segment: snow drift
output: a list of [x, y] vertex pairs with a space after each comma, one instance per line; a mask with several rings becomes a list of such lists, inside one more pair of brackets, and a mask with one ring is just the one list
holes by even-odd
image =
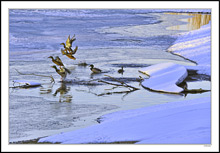
[[144, 68], [140, 69], [139, 71], [145, 74], [150, 75], [150, 77], [149, 79], [145, 79], [141, 84], [146, 88], [156, 91], [172, 93], [179, 93], [183, 91], [183, 88], [178, 87], [177, 85], [181, 83], [186, 78], [188, 74], [186, 69], [185, 67], [178, 64], [170, 63], [160, 63]]

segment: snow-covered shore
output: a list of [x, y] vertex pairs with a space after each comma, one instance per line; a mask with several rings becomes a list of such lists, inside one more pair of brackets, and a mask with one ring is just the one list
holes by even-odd
[[181, 34], [172, 46], [168, 48], [168, 51], [173, 53], [184, 57], [193, 61], [197, 63], [197, 65], [195, 66], [188, 66], [187, 69], [191, 69], [198, 70], [198, 73], [202, 74], [211, 75], [211, 22], [209, 22], [209, 24], [202, 26], [200, 29], [191, 31], [186, 33]]
[[[101, 123], [90, 127], [74, 131], [58, 134], [40, 139], [39, 142], [51, 142], [53, 143], [58, 142], [67, 144], [86, 143], [106, 143], [120, 141], [139, 141], [136, 143], [149, 144], [211, 144], [211, 96], [206, 96], [208, 97], [184, 101], [180, 101], [164, 104], [139, 109], [117, 112], [105, 115], [101, 117]], [[199, 65], [186, 68], [191, 69], [198, 70], [198, 73], [210, 75], [211, 45], [210, 35], [211, 31], [211, 25], [210, 23], [197, 30], [180, 35], [175, 44], [167, 50], [196, 62]]]
[[176, 102], [138, 109], [118, 112], [110, 114], [103, 116], [101, 124], [92, 126], [87, 128], [75, 131], [63, 133], [48, 137], [40, 139], [39, 142], [53, 142], [51, 143], [60, 142], [66, 144], [91, 143], [107, 143], [121, 141], [139, 141], [136, 143], [149, 144], [208, 144], [211, 142], [210, 135], [210, 119], [211, 121], [210, 112], [210, 97], [195, 100], [191, 100], [182, 102]]

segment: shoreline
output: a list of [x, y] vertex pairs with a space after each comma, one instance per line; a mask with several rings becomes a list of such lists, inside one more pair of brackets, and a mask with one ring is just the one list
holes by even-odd
[[[13, 142], [8, 144], [14, 145], [25, 144], [29, 145], [27, 144], [48, 144], [46, 145], [55, 144], [62, 144], [59, 142], [54, 143], [48, 142], [38, 142], [38, 140], [42, 139], [40, 138], [45, 138], [43, 137], [35, 139], [34, 139], [23, 141]], [[97, 145], [102, 144], [134, 144], [138, 142], [139, 141], [115, 141], [117, 142], [103, 143], [86, 143], [89, 144], [97, 144], [95, 145], [99, 144]], [[75, 144], [70, 144], [73, 145]], [[76, 143], [75, 145], [77, 145]]]

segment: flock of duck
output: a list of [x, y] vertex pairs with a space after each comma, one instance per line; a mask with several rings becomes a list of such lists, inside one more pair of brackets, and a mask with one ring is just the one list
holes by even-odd
[[[77, 52], [78, 48], [78, 46], [77, 45], [73, 51], [72, 49], [72, 45], [73, 41], [75, 41], [76, 40], [75, 35], [71, 38], [70, 39], [70, 35], [69, 35], [66, 41], [66, 45], [65, 43], [62, 43], [59, 45], [63, 45], [64, 49], [61, 49], [61, 51], [62, 55], [66, 55], [69, 58], [74, 60], [76, 59], [73, 55]], [[47, 57], [50, 58], [51, 58], [52, 62], [59, 66], [60, 68], [59, 70], [55, 65], [51, 66], [51, 67], [55, 69], [55, 70], [61, 77], [61, 81], [64, 81], [67, 75], [67, 74], [71, 74], [70, 70], [67, 69], [64, 65], [62, 61], [59, 57], [60, 56], [56, 56], [55, 58], [52, 56]], [[97, 68], [96, 69], [92, 63], [90, 66], [89, 65], [91, 71], [94, 73], [101, 73], [102, 71], [101, 69]], [[124, 70], [123, 71], [123, 66], [122, 68], [118, 70], [118, 74], [119, 73], [123, 74]]]

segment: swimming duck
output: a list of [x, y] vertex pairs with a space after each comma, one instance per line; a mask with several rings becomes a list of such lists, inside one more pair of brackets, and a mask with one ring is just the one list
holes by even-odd
[[70, 74], [71, 73], [67, 68], [63, 67], [62, 66], [59, 70], [54, 64], [53, 66], [50, 66], [55, 69], [57, 73], [61, 76], [61, 81], [65, 81], [64, 80], [66, 77], [68, 72]]
[[123, 74], [124, 72], [123, 67], [120, 67], [122, 68], [118, 70], [118, 74], [119, 73]]
[[91, 66], [90, 64], [90, 70], [94, 73], [101, 73], [103, 71], [99, 69], [94, 67], [93, 63]]
[[62, 62], [58, 56], [57, 56], [55, 60], [52, 56], [47, 57], [52, 59], [52, 63], [53, 61], [56, 65], [60, 66], [64, 66]]

